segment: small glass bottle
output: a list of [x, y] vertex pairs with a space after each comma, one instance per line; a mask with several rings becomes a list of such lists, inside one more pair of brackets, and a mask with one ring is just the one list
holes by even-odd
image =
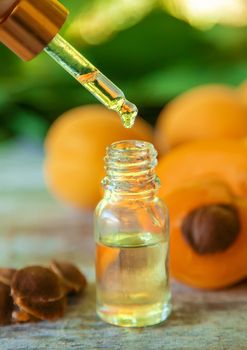
[[159, 180], [155, 174], [154, 169], [157, 163], [157, 153], [152, 144], [141, 141], [121, 141], [112, 144], [107, 150], [105, 160], [106, 176], [103, 181], [104, 197], [98, 205], [95, 212], [96, 267], [97, 314], [105, 321], [118, 326], [137, 327], [147, 326], [159, 323], [169, 316], [171, 309], [168, 268], [169, 234], [169, 223], [168, 210], [157, 196], [157, 191], [159, 187]]

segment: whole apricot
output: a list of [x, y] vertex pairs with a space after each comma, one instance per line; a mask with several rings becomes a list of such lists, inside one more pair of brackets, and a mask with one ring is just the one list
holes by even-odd
[[202, 86], [190, 90], [171, 101], [161, 112], [157, 121], [155, 133], [155, 143], [160, 153], [164, 153], [168, 150], [176, 146], [186, 142], [204, 139], [231, 138], [239, 138], [247, 136], [247, 111], [239, 95], [238, 91], [230, 87], [215, 84]]
[[100, 198], [100, 182], [104, 173], [104, 158], [106, 147], [116, 141], [126, 139], [138, 139], [153, 142], [153, 132], [151, 126], [143, 120], [138, 117], [133, 128], [129, 129], [125, 129], [122, 125], [120, 119], [115, 112], [108, 110], [102, 106], [98, 105], [87, 105], [70, 110], [57, 119], [51, 127], [47, 135], [45, 143], [46, 156], [45, 163], [45, 175], [47, 184], [49, 188], [54, 195], [62, 200], [71, 204], [76, 207], [85, 208], [91, 208], [95, 206]]
[[246, 108], [247, 108], [247, 81], [244, 81], [239, 87], [238, 92], [241, 102], [243, 103]]

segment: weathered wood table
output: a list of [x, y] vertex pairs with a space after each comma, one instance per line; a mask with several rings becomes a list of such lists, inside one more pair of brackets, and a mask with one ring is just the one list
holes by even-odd
[[33, 324], [17, 325], [0, 328], [0, 350], [7, 350], [81, 349], [90, 350], [96, 349], [127, 350], [211, 349], [247, 349], [247, 284], [242, 284], [228, 290], [220, 292], [205, 292], [194, 290], [172, 281], [174, 309], [171, 317], [166, 323], [153, 327], [142, 329], [127, 329], [111, 326], [100, 321], [95, 314], [94, 253], [94, 248], [92, 230], [92, 213], [82, 213], [73, 211], [63, 206], [51, 198], [44, 188], [42, 177], [42, 154], [24, 147], [0, 149], [0, 265], [18, 267], [29, 264], [47, 264], [53, 257], [72, 260], [77, 263], [85, 273], [90, 283], [84, 298], [74, 301], [69, 307], [65, 318], [54, 323], [44, 322]]

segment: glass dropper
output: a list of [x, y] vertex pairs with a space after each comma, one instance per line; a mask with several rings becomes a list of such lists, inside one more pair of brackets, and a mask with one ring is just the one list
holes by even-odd
[[107, 107], [117, 112], [120, 116], [124, 126], [128, 128], [132, 127], [138, 112], [136, 106], [127, 100], [122, 91], [105, 76], [92, 64], [58, 34], [68, 15], [67, 9], [57, 0], [44, 0], [40, 1], [26, 0], [0, 0], [0, 41], [4, 44], [26, 62], [34, 58], [43, 50], [47, 53], [82, 85], [87, 89], [102, 103]]
[[126, 128], [131, 128], [133, 125], [138, 112], [137, 107], [126, 99], [124, 93], [91, 63], [72, 46], [58, 34], [57, 34], [44, 50], [52, 58], [71, 75], [92, 94], [106, 107], [115, 111], [119, 114], [123, 123]]

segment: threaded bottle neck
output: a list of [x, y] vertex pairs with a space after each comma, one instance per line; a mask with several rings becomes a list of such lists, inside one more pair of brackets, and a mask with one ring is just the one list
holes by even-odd
[[157, 164], [157, 152], [152, 144], [144, 141], [126, 140], [128, 141], [121, 141], [113, 143], [109, 148], [108, 146], [105, 161], [106, 176], [103, 181], [104, 188], [109, 191], [125, 195], [133, 195], [133, 196], [142, 194], [145, 195], [149, 193], [155, 193], [159, 186], [159, 180], [154, 171], [155, 167]]

